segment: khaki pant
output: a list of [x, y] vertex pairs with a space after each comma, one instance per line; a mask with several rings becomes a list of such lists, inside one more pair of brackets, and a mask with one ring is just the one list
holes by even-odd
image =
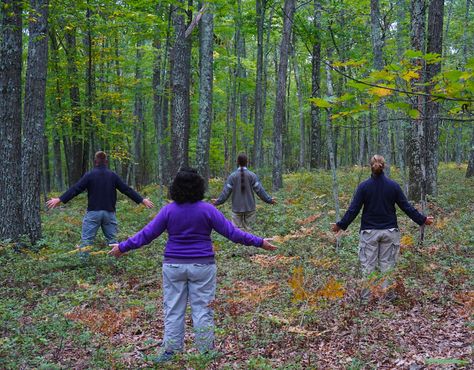
[[[256, 211], [251, 211], [247, 212], [238, 213], [232, 212], [232, 221], [236, 227], [242, 230], [247, 232], [251, 232], [251, 231], [256, 219]], [[257, 248], [250, 246], [239, 246], [239, 247], [234, 254], [236, 256], [247, 257], [255, 255], [257, 252]]]
[[[359, 258], [363, 274], [366, 276], [372, 273], [378, 267], [381, 273], [384, 273], [394, 268], [398, 259], [400, 246], [400, 233], [398, 229], [387, 229], [383, 230], [362, 230], [360, 234], [359, 253]], [[367, 288], [361, 292], [361, 298], [367, 300], [370, 296], [370, 290]], [[387, 279], [382, 282], [382, 288], [387, 289], [390, 285], [390, 281]]]
[[256, 211], [249, 211], [251, 212], [246, 212], [238, 213], [232, 212], [232, 221], [238, 228], [247, 232], [251, 232], [252, 226], [255, 222], [256, 218]]

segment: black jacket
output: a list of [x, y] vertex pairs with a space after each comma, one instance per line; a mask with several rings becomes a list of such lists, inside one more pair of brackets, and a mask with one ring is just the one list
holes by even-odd
[[135, 191], [123, 182], [121, 178], [117, 174], [110, 170], [105, 166], [98, 166], [87, 173], [74, 185], [63, 194], [60, 197], [61, 202], [66, 203], [73, 198], [85, 190], [88, 190], [88, 211], [106, 210], [105, 211], [115, 212], [117, 196], [116, 189], [126, 195], [138, 204], [142, 202], [143, 198]]

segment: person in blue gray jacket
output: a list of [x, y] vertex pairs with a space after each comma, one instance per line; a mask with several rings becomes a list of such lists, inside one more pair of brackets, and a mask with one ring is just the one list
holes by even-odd
[[237, 159], [238, 168], [228, 177], [226, 183], [222, 192], [218, 198], [212, 200], [215, 207], [224, 203], [232, 193], [232, 221], [237, 227], [248, 232], [251, 231], [251, 228], [255, 221], [256, 207], [254, 193], [265, 202], [269, 204], [275, 204], [275, 199], [268, 195], [264, 189], [256, 174], [246, 168], [248, 159], [245, 154], [241, 153]]
[[[384, 156], [375, 155], [370, 159], [371, 177], [359, 185], [354, 195], [350, 205], [342, 219], [331, 226], [333, 232], [338, 233], [341, 229], [346, 230], [362, 209], [362, 214], [360, 230], [359, 255], [362, 271], [365, 276], [369, 275], [378, 267], [382, 274], [394, 268], [398, 258], [400, 243], [400, 233], [398, 227], [395, 204], [418, 225], [432, 225], [433, 217], [424, 215], [417, 211], [408, 201], [398, 183], [385, 176], [383, 170], [385, 166]], [[361, 291], [361, 302], [367, 302], [370, 297], [370, 290], [366, 288]], [[390, 281], [386, 278], [381, 287], [389, 291]], [[389, 300], [395, 298], [393, 292], [388, 291], [387, 296]]]

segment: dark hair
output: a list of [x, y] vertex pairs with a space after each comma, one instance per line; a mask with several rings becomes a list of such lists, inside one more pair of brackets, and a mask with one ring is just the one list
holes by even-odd
[[243, 168], [243, 167], [247, 166], [248, 159], [245, 153], [240, 153], [237, 159], [237, 162], [240, 167], [241, 183], [241, 191], [244, 192], [245, 190], [245, 174]]
[[102, 151], [97, 151], [95, 154], [94, 158], [94, 162], [95, 166], [97, 166], [106, 165], [108, 162], [106, 153]]
[[204, 197], [205, 189], [204, 180], [198, 173], [195, 169], [187, 167], [182, 167], [179, 171], [174, 179], [172, 184], [170, 188], [170, 195], [171, 199], [178, 203], [187, 203], [185, 202], [193, 203], [203, 199]]

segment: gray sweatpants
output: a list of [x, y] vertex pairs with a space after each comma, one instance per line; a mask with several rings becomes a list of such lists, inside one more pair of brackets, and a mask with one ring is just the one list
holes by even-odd
[[[394, 267], [398, 259], [400, 244], [400, 233], [398, 229], [392, 228], [394, 229], [376, 230], [363, 230], [360, 232], [359, 257], [363, 274], [366, 276], [372, 273], [378, 267], [381, 273], [385, 273]], [[370, 296], [370, 289], [364, 289], [361, 294], [363, 299], [368, 299]], [[386, 289], [391, 283], [386, 278], [381, 286]]]
[[163, 299], [165, 326], [165, 331], [163, 343], [164, 349], [170, 352], [183, 350], [185, 327], [185, 314], [188, 300], [191, 307], [196, 346], [200, 352], [212, 349], [214, 340], [214, 327], [213, 310], [209, 305], [215, 299], [216, 283], [216, 275], [217, 269], [215, 264], [168, 264], [164, 263], [162, 268], [163, 278]]

